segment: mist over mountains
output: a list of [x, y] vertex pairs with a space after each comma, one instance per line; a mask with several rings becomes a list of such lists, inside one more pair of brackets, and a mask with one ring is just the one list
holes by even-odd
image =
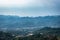
[[0, 15], [0, 28], [11, 28], [11, 29], [15, 28], [19, 29], [20, 28], [26, 28], [30, 29], [33, 28], [31, 29], [36, 28], [49, 27], [60, 27], [60, 16], [50, 16], [40, 17], [42, 16], [36, 17], [24, 17], [12, 16], [8, 16]]

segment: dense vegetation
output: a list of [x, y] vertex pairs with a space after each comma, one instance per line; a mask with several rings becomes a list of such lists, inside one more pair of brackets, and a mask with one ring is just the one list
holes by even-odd
[[12, 40], [13, 38], [12, 34], [10, 33], [0, 31], [0, 40]]
[[[24, 36], [18, 35], [14, 35], [10, 33], [6, 32], [0, 31], [0, 40], [60, 40], [60, 35], [59, 37], [60, 33], [60, 28], [52, 28], [46, 27], [40, 30], [34, 31], [32, 34], [34, 35], [28, 35]], [[48, 33], [48, 31], [49, 31], [49, 32]], [[57, 35], [56, 36], [56, 34], [57, 34]]]

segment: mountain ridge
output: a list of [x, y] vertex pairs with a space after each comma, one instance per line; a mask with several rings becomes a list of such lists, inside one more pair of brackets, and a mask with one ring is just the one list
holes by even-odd
[[40, 17], [42, 16], [36, 17], [24, 17], [12, 16], [8, 16], [0, 15], [0, 28], [6, 28], [4, 27], [9, 28], [17, 28], [30, 27], [41, 27], [42, 29], [42, 25], [44, 28], [45, 26], [54, 27], [60, 27], [60, 16], [50, 16]]

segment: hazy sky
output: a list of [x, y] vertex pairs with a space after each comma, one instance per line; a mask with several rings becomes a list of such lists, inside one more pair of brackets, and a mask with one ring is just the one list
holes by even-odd
[[53, 15], [60, 15], [60, 0], [0, 0], [0, 15], [10, 15], [23, 16], [40, 16]]

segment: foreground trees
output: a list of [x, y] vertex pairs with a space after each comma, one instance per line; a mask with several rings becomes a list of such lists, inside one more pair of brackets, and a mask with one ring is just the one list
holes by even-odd
[[13, 37], [11, 33], [4, 32], [0, 31], [0, 40], [13, 40]]
[[58, 40], [57, 36], [55, 35], [44, 35], [46, 36], [38, 34], [37, 35], [33, 35], [24, 37], [16, 37], [15, 40]]
[[23, 37], [20, 37], [12, 36], [12, 34], [10, 33], [0, 31], [0, 40], [58, 40], [57, 36], [55, 35], [43, 35], [39, 34], [31, 35]]

